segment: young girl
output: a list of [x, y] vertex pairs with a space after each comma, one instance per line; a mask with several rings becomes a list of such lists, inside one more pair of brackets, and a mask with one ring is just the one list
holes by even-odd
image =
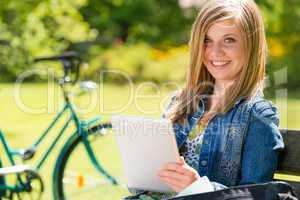
[[207, 176], [215, 190], [238, 185], [271, 181], [277, 166], [278, 152], [284, 145], [278, 127], [279, 121], [277, 109], [268, 101], [263, 98], [263, 82], [264, 78], [267, 47], [262, 17], [257, 6], [253, 0], [210, 0], [203, 5], [193, 26], [190, 43], [190, 62], [185, 86], [180, 91], [176, 91], [164, 115], [173, 122], [178, 146], [182, 157], [178, 163], [167, 163], [157, 174], [163, 182], [172, 188], [174, 192], [165, 194], [145, 191], [125, 199], [164, 199], [169, 198], [182, 191], [203, 176]]

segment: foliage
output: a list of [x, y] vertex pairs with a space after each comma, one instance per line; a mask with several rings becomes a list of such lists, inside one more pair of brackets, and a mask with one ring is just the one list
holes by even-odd
[[67, 48], [72, 43], [84, 40], [93, 39], [95, 35], [87, 23], [83, 21], [82, 17], [77, 8], [84, 4], [85, 1], [79, 0], [68, 0], [46, 1], [32, 0], [22, 1], [7, 0], [1, 1], [0, 10], [0, 41], [6, 45], [0, 47], [0, 73], [4, 75], [0, 77], [0, 80], [5, 80], [14, 78], [26, 69], [30, 69], [32, 58], [39, 55], [47, 55], [57, 53]]
[[[36, 67], [43, 67], [32, 64], [32, 58], [46, 55], [57, 54], [69, 49], [77, 50], [86, 62], [91, 66], [86, 76], [94, 76], [93, 72], [100, 71], [104, 67], [116, 67], [124, 70], [137, 80], [153, 80], [157, 82], [162, 82], [168, 80], [182, 80], [184, 72], [180, 71], [181, 76], [167, 71], [187, 64], [188, 55], [185, 51], [180, 55], [168, 57], [170, 59], [154, 59], [153, 54], [166, 56], [168, 52], [177, 51], [177, 47], [186, 45], [189, 39], [190, 29], [197, 12], [195, 8], [183, 9], [179, 7], [178, 0], [100, 0], [25, 0], [21, 1], [3, 0], [0, 4], [0, 81], [12, 81], [24, 71]], [[268, 72], [273, 77], [280, 69], [287, 67], [288, 88], [293, 89], [299, 88], [299, 77], [300, 69], [297, 65], [300, 52], [300, 2], [293, 0], [257, 0], [264, 16], [269, 47]], [[38, 77], [32, 77], [33, 82]], [[271, 82], [274, 82], [274, 78], [270, 78]]]
[[272, 69], [267, 70], [271, 73], [278, 71], [283, 68], [287, 68], [287, 73], [288, 88], [296, 90], [296, 88], [300, 89], [299, 79], [300, 69], [298, 65], [299, 61], [300, 49], [300, 2], [298, 1], [290, 0], [286, 1], [282, 0], [275, 1], [267, 0], [259, 0], [258, 3], [259, 3], [264, 15], [268, 39], [269, 51], [269, 66], [272, 66]]
[[103, 76], [105, 80], [122, 83], [127, 81], [126, 77], [136, 82], [145, 80], [160, 83], [168, 81], [175, 82], [182, 82], [185, 76], [186, 67], [188, 64], [188, 47], [185, 45], [171, 48], [167, 50], [163, 50], [152, 47], [146, 43], [135, 43], [137, 44], [115, 46], [115, 48], [111, 48], [102, 51], [102, 53], [90, 60], [90, 67], [84, 70], [83, 73], [85, 77], [91, 77], [95, 80]]
[[100, 1], [96, 0], [90, 0], [88, 4], [81, 9], [82, 14], [86, 20], [91, 26], [99, 31], [99, 38], [103, 41], [108, 41], [108, 45], [115, 38], [119, 38], [123, 41], [134, 42], [138, 40], [144, 40], [152, 44], [168, 44], [185, 43], [187, 39], [188, 33], [195, 14], [195, 9], [187, 10], [184, 12], [179, 6], [176, 0], [143, 0], [143, 3], [139, 0], [104, 0]]

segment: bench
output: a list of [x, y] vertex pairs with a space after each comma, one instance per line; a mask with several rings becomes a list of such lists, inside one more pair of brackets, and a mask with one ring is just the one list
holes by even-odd
[[284, 150], [280, 152], [279, 156], [278, 165], [277, 171], [275, 175], [274, 180], [283, 181], [287, 182], [292, 185], [295, 189], [297, 194], [300, 195], [300, 130], [293, 130], [281, 129], [280, 131], [282, 135], [284, 142], [285, 146]]

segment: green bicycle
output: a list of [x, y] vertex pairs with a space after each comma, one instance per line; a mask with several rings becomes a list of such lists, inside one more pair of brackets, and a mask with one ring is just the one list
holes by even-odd
[[[10, 163], [10, 167], [2, 167], [0, 159], [0, 198], [15, 199], [26, 199], [35, 200], [40, 199], [44, 190], [44, 185], [41, 177], [39, 171], [59, 141], [67, 130], [72, 129], [73, 133], [63, 146], [57, 158], [53, 173], [52, 187], [54, 200], [60, 200], [93, 199], [98, 198], [102, 200], [107, 200], [118, 199], [127, 194], [127, 190], [117, 177], [121, 176], [118, 166], [119, 166], [118, 159], [113, 156], [109, 159], [104, 159], [102, 155], [111, 155], [114, 147], [114, 142], [111, 123], [98, 123], [100, 116], [89, 120], [81, 120], [76, 112], [76, 106], [71, 102], [70, 93], [67, 89], [66, 85], [76, 83], [79, 76], [80, 60], [78, 56], [75, 52], [68, 52], [59, 56], [39, 58], [35, 60], [36, 62], [45, 61], [61, 61], [64, 68], [64, 76], [58, 82], [62, 90], [63, 96], [65, 102], [63, 107], [50, 124], [33, 145], [26, 149], [16, 149], [10, 148], [4, 134], [0, 131], [0, 139]], [[60, 119], [66, 119], [61, 128], [40, 160], [33, 166], [26, 165], [25, 162], [33, 157], [41, 143], [49, 133], [51, 129], [59, 124]], [[91, 82], [84, 82], [81, 85], [84, 90], [93, 90], [95, 85]], [[8, 184], [7, 176], [15, 176], [15, 184]], [[16, 157], [20, 157], [23, 163], [18, 164]], [[111, 169], [108, 173], [107, 169]]]

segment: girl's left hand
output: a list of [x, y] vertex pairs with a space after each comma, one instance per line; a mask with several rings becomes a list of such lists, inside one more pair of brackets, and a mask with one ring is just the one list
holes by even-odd
[[181, 156], [179, 162], [175, 163], [167, 163], [162, 169], [158, 171], [158, 175], [161, 180], [169, 186], [176, 192], [178, 193], [180, 192], [190, 185], [195, 181], [200, 178], [200, 177], [197, 171], [191, 167], [185, 162], [183, 157]]

